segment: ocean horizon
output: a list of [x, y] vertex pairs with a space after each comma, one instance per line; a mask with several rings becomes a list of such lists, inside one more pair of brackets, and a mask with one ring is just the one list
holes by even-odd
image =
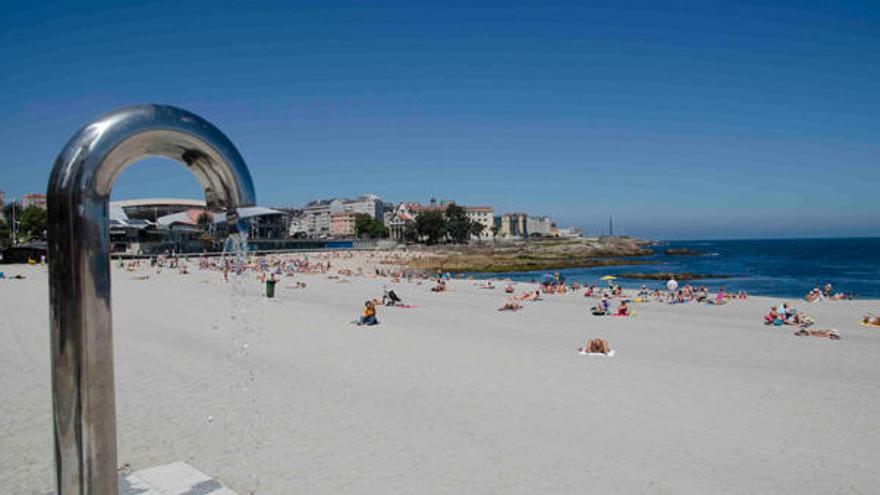
[[[711, 274], [725, 277], [686, 281], [695, 285], [706, 285], [711, 291], [723, 286], [728, 292], [744, 290], [753, 295], [789, 298], [801, 298], [814, 287], [832, 283], [835, 292], [850, 294], [859, 299], [880, 299], [880, 237], [840, 237], [831, 238], [698, 240], [657, 241], [650, 256], [624, 258], [638, 263], [632, 265], [554, 270], [571, 282], [605, 284], [600, 277], [628, 273], [656, 273], [661, 272]], [[508, 278], [518, 281], [538, 280], [547, 270], [531, 272], [507, 273], [473, 273], [476, 278]], [[619, 278], [615, 282], [626, 288], [635, 288], [644, 284], [650, 288], [663, 287], [664, 281]], [[685, 256], [664, 254], [665, 249], [687, 249], [699, 254]]]

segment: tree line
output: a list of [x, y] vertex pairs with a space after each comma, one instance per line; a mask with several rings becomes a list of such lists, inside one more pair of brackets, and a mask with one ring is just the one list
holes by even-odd
[[468, 218], [464, 208], [450, 203], [444, 211], [438, 210], [425, 211], [418, 214], [414, 222], [407, 224], [404, 231], [404, 239], [408, 242], [422, 242], [431, 245], [443, 242], [466, 243], [472, 235], [478, 237], [483, 233], [484, 225]]
[[13, 240], [13, 227], [12, 222], [14, 217], [16, 224], [16, 238], [17, 242], [24, 242], [45, 240], [46, 236], [47, 220], [47, 214], [46, 210], [37, 206], [30, 206], [23, 209], [19, 203], [13, 203], [3, 206], [3, 218], [0, 218], [0, 248], [5, 248], [11, 245]]

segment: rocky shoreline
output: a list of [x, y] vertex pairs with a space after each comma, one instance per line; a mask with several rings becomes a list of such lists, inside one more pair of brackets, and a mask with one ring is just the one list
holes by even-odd
[[409, 262], [409, 268], [426, 271], [471, 272], [499, 273], [504, 272], [517, 272], [610, 266], [639, 265], [642, 261], [627, 258], [651, 255], [653, 251], [644, 247], [650, 243], [640, 239], [623, 237], [613, 238], [563, 240], [534, 240], [511, 243], [488, 244], [475, 246], [437, 247], [425, 249], [424, 255]]
[[617, 278], [639, 280], [668, 280], [674, 278], [679, 281], [688, 280], [717, 279], [722, 279], [731, 278], [731, 275], [713, 274], [704, 274], [685, 272], [680, 272], [676, 273], [670, 272], [656, 272], [650, 273], [634, 272], [632, 273], [624, 273], [615, 275]]

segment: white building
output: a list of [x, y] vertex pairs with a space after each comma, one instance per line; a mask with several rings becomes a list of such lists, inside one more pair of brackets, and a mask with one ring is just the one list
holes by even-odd
[[296, 237], [300, 234], [307, 235], [308, 233], [304, 219], [301, 215], [298, 217], [292, 217], [289, 224], [288, 231], [288, 237]]
[[[403, 240], [406, 225], [415, 221], [416, 217], [423, 212], [434, 211], [445, 212], [446, 208], [455, 202], [447, 201], [436, 202], [432, 200], [431, 204], [425, 205], [413, 202], [403, 202], [397, 205], [388, 216], [386, 223], [392, 239], [399, 241]], [[485, 240], [493, 238], [493, 229], [494, 223], [493, 208], [488, 206], [462, 206], [469, 220], [483, 225], [483, 229], [479, 237], [471, 236], [476, 240]]]
[[310, 238], [329, 237], [333, 234], [332, 229], [332, 220], [333, 214], [348, 212], [355, 214], [365, 214], [384, 222], [383, 213], [383, 204], [380, 198], [374, 195], [365, 195], [353, 200], [339, 198], [313, 201], [307, 204], [303, 210], [302, 225]]
[[485, 240], [491, 239], [493, 235], [494, 219], [493, 208], [488, 206], [465, 206], [464, 209], [469, 220], [482, 225], [483, 229], [479, 237], [473, 236], [474, 239]]
[[549, 236], [553, 234], [553, 229], [554, 225], [552, 219], [547, 216], [528, 216], [526, 220], [526, 233], [530, 236]]
[[382, 221], [384, 224], [383, 207], [383, 201], [377, 196], [369, 194], [353, 200], [345, 200], [343, 203], [343, 211], [348, 211], [357, 214], [368, 214], [373, 218]]
[[555, 234], [559, 237], [566, 238], [577, 238], [582, 237], [582, 232], [580, 229], [573, 227], [569, 227], [565, 228], [558, 228]]
[[498, 237], [506, 239], [520, 239], [537, 236], [556, 236], [556, 226], [550, 217], [546, 216], [531, 216], [525, 213], [506, 213], [501, 216], [496, 218], [495, 222], [498, 228]]

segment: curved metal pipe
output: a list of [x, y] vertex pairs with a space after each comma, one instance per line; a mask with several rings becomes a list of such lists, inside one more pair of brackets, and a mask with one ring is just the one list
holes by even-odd
[[54, 165], [47, 191], [53, 409], [57, 489], [59, 495], [117, 494], [116, 424], [111, 311], [108, 210], [111, 189], [116, 178], [127, 166], [144, 157], [154, 155], [171, 158], [187, 166], [204, 188], [207, 203], [210, 208], [226, 208], [230, 224], [236, 221], [235, 208], [255, 205], [255, 194], [250, 174], [240, 154], [226, 136], [209, 122], [189, 112], [169, 106], [141, 105], [121, 109], [105, 115], [78, 131], [61, 152]]

